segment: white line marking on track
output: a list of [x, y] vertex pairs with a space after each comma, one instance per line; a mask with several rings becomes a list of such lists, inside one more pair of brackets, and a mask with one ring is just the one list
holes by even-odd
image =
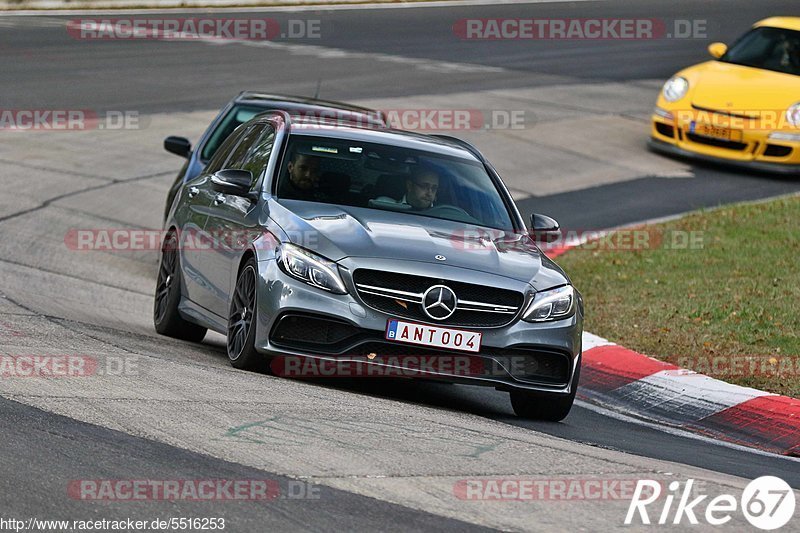
[[379, 53], [365, 52], [358, 52], [314, 45], [300, 44], [290, 44], [282, 42], [266, 41], [209, 39], [199, 38], [188, 42], [201, 42], [216, 46], [232, 44], [237, 44], [245, 46], [267, 48], [283, 50], [293, 55], [311, 56], [326, 59], [356, 59], [408, 65], [421, 70], [443, 73], [496, 73], [507, 72], [505, 68], [466, 63], [451, 62]]
[[[293, 12], [316, 11], [330, 11], [380, 9], [410, 9], [471, 6], [520, 5], [531, 4], [551, 4], [599, 1], [597, 0], [454, 0], [452, 1], [433, 1], [395, 2], [364, 4], [353, 3], [349, 4], [319, 4], [288, 6], [268, 6], [218, 7], [196, 7], [181, 5], [181, 1], [176, 1], [174, 6], [159, 8], [109, 8], [55, 9], [50, 7], [48, 2], [41, 2], [42, 7], [49, 7], [47, 11], [40, 9], [14, 10], [0, 11], [0, 16], [39, 16], [56, 14], [62, 15], [134, 14], [189, 12], [217, 13], [221, 12], [238, 13]], [[213, 3], [213, 0], [203, 0], [204, 4]], [[52, 2], [52, 4], [63, 5], [63, 2]], [[133, 4], [142, 3], [138, 0], [133, 0]]]

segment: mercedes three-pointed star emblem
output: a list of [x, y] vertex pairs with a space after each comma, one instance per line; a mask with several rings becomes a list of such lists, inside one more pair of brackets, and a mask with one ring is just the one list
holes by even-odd
[[455, 312], [457, 304], [457, 298], [455, 294], [449, 287], [442, 285], [436, 285], [431, 287], [424, 293], [422, 302], [423, 310], [427, 316], [435, 320], [444, 320], [450, 317]]

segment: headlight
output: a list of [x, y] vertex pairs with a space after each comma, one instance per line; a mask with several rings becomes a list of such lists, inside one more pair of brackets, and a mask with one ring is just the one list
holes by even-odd
[[563, 319], [572, 315], [575, 310], [575, 293], [574, 288], [570, 285], [536, 293], [533, 300], [523, 315], [523, 320], [531, 322], [538, 322]]
[[345, 294], [347, 291], [338, 273], [336, 263], [290, 243], [282, 243], [278, 249], [278, 262], [282, 269], [289, 275], [308, 284], [323, 290], [338, 294]]
[[665, 99], [669, 102], [676, 102], [684, 97], [689, 87], [689, 83], [684, 77], [673, 77], [664, 84], [662, 92]]
[[800, 103], [796, 103], [787, 110], [786, 115], [787, 120], [792, 126], [796, 127], [800, 127]]

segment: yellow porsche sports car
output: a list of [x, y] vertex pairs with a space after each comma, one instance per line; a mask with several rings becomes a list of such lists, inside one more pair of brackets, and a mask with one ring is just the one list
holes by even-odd
[[773, 17], [758, 22], [729, 48], [724, 43], [713, 43], [708, 48], [714, 60], [695, 65], [679, 72], [665, 83], [658, 99], [652, 118], [650, 146], [654, 151], [706, 160], [723, 161], [761, 170], [800, 174], [800, 17]]

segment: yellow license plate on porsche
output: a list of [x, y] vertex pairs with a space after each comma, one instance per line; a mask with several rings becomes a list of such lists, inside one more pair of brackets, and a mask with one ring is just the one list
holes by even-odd
[[428, 346], [429, 347], [471, 352], [479, 352], [483, 333], [458, 329], [433, 326], [394, 319], [390, 319], [387, 323], [386, 334], [385, 338], [390, 341]]
[[690, 126], [690, 132], [699, 135], [730, 141], [740, 142], [742, 138], [742, 131], [703, 123], [692, 122]]

